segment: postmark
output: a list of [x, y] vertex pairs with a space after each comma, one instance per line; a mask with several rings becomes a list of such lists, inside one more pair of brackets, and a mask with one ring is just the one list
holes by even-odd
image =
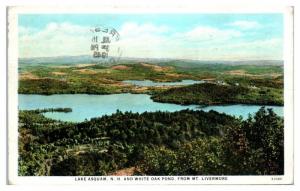
[[106, 64], [108, 63], [113, 64], [117, 63], [120, 59], [122, 55], [122, 51], [120, 46], [118, 46], [118, 42], [119, 42], [121, 37], [119, 33], [115, 28], [102, 26], [98, 26], [90, 29], [91, 35], [91, 44], [90, 48], [92, 56], [96, 59], [98, 63], [102, 63]]
[[[22, 14], [25, 8], [18, 8], [10, 13], [9, 95], [12, 101], [9, 102], [9, 179], [12, 184], [38, 183], [64, 184], [64, 183], [81, 184], [100, 182], [106, 184], [291, 184], [293, 180], [291, 72], [293, 64], [289, 58], [278, 62], [247, 60], [247, 64], [243, 61], [219, 61], [218, 58], [257, 58], [261, 52], [267, 52], [269, 56], [282, 51], [282, 34], [280, 31], [277, 34], [280, 38], [276, 39], [273, 34], [268, 36], [265, 31], [270, 31], [269, 28], [262, 28], [267, 21], [274, 20], [275, 27], [281, 28], [283, 15], [290, 15], [289, 8], [278, 12], [279, 16], [266, 14], [264, 20], [260, 20], [263, 17], [254, 11], [252, 15], [248, 14], [247, 18], [253, 17], [253, 21], [245, 21], [245, 15], [233, 13], [225, 15], [223, 13], [214, 13], [212, 16], [200, 12], [193, 15], [180, 12], [176, 14], [161, 14], [154, 16], [150, 14], [139, 15], [117, 14], [117, 10], [112, 7], [111, 14], [123, 21], [113, 20], [110, 15], [98, 14], [98, 18], [114, 21], [119, 30], [105, 26], [90, 27], [88, 37], [80, 33], [71, 34], [68, 31], [71, 28], [86, 31], [86, 24], [78, 21], [87, 15], [74, 13], [73, 18], [64, 17], [69, 22], [51, 23], [46, 20], [38, 30], [29, 22], [24, 21], [25, 16], [33, 20], [32, 15]], [[201, 84], [181, 84], [175, 87], [146, 87], [142, 85], [128, 85], [124, 81], [135, 80], [147, 83], [153, 79], [158, 84], [167, 81], [183, 83], [182, 79], [198, 79], [206, 82]], [[70, 62], [63, 64], [58, 56], [61, 52], [57, 50], [62, 39], [68, 42], [62, 50], [69, 50], [70, 56], [61, 58]], [[34, 58], [25, 59], [26, 63], [18, 62], [20, 55], [15, 54], [15, 49], [30, 52]], [[253, 109], [252, 114], [257, 116], [245, 120], [236, 116]], [[209, 111], [210, 106], [193, 109], [193, 104], [210, 104], [214, 111]], [[52, 12], [49, 17], [62, 18], [60, 14], [50, 9]], [[89, 58], [92, 57], [97, 63], [104, 65], [94, 67]], [[122, 48], [128, 53], [122, 62]], [[253, 44], [253, 34], [261, 34]], [[121, 35], [127, 40], [120, 47]], [[255, 104], [266, 104], [273, 108], [262, 107]], [[49, 43], [39, 44], [41, 37]], [[213, 57], [215, 60], [207, 61], [205, 58]], [[16, 18], [24, 25], [19, 27]], [[286, 17], [289, 25], [292, 17]], [[273, 35], [274, 40], [268, 41], [268, 38]], [[290, 42], [288, 37], [284, 37], [285, 42]], [[77, 43], [77, 46], [68, 46], [69, 44]], [[73, 57], [81, 58], [72, 62]], [[226, 22], [219, 17], [227, 17]], [[84, 22], [92, 21], [92, 16]], [[41, 176], [52, 176], [50, 179]], [[29, 108], [38, 104], [37, 108]], [[84, 53], [83, 60], [80, 53]], [[279, 112], [272, 112], [279, 108]], [[198, 21], [203, 21], [201, 26]], [[198, 17], [197, 21], [192, 19]]]

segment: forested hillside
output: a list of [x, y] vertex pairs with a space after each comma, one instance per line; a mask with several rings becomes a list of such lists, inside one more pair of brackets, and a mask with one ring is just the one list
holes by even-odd
[[212, 83], [204, 83], [202, 84], [196, 84], [183, 87], [176, 88], [172, 88], [168, 90], [154, 93], [151, 98], [155, 101], [160, 102], [174, 103], [181, 104], [192, 104], [207, 105], [230, 104], [234, 104], [238, 103], [243, 104], [250, 104], [273, 105], [283, 105], [283, 94], [282, 90], [269, 87], [258, 88], [246, 86], [235, 85], [223, 85]]
[[[80, 123], [71, 123], [52, 120], [44, 117], [41, 113], [50, 110], [19, 111], [19, 175], [28, 176], [56, 175], [60, 176], [75, 175], [107, 175], [121, 169], [132, 167], [134, 171], [132, 175], [213, 175], [256, 174], [260, 175], [273, 174], [283, 174], [283, 119], [277, 116], [273, 111], [262, 108], [255, 115], [244, 121], [230, 116], [212, 111], [208, 112], [185, 110], [174, 112], [147, 112], [140, 114], [128, 112], [123, 113], [119, 111], [110, 116], [105, 116]], [[68, 109], [58, 109], [52, 111], [71, 111]]]

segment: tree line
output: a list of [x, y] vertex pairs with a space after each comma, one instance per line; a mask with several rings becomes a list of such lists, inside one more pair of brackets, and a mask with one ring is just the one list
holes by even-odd
[[19, 176], [29, 176], [54, 175], [58, 176], [71, 175], [107, 175], [123, 168], [136, 167], [135, 175], [215, 175], [254, 174], [258, 175], [283, 174], [283, 119], [279, 117], [270, 109], [261, 108], [255, 115], [244, 120], [213, 111], [206, 112], [200, 111], [185, 110], [174, 112], [145, 112], [141, 114], [129, 112], [117, 112], [111, 115], [84, 121], [80, 123], [72, 123], [59, 121], [46, 118], [40, 112], [32, 111], [20, 111], [19, 116]]

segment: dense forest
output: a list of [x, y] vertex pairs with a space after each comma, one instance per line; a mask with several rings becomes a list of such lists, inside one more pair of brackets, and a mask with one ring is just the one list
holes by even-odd
[[201, 84], [196, 84], [188, 86], [172, 88], [168, 90], [154, 93], [151, 98], [155, 101], [160, 102], [164, 102], [182, 104], [193, 104], [206, 105], [229, 104], [238, 104], [236, 103], [245, 104], [250, 104], [273, 105], [283, 105], [283, 94], [282, 90], [269, 87], [260, 88], [254, 87], [251, 88], [249, 87], [238, 85], [227, 85], [212, 83], [205, 83]]
[[145, 112], [140, 114], [128, 112], [123, 113], [119, 111], [112, 115], [95, 118], [79, 123], [64, 122], [50, 119], [43, 116], [42, 112], [53, 111], [70, 112], [68, 108], [23, 111], [19, 111], [19, 176], [26, 176], [110, 175], [119, 170], [126, 168], [134, 168], [133, 175], [280, 175], [284, 173], [283, 158], [283, 118], [279, 117], [270, 109], [262, 108], [254, 116], [250, 116], [247, 120], [212, 111], [207, 112], [201, 111], [184, 110], [176, 112]]

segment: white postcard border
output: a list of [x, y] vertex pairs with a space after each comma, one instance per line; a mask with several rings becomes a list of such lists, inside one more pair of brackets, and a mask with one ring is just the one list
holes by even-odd
[[[8, 17], [8, 109], [8, 163], [9, 167], [8, 176], [9, 184], [20, 184], [24, 185], [43, 184], [131, 184], [293, 184], [293, 175], [294, 163], [293, 159], [294, 147], [293, 143], [294, 119], [293, 107], [294, 99], [293, 95], [294, 91], [293, 80], [293, 7], [274, 7], [266, 6], [258, 7], [232, 6], [224, 7], [208, 6], [210, 7], [189, 6], [191, 5], [174, 7], [170, 6], [154, 7], [150, 8], [146, 5], [137, 7], [129, 6], [115, 6], [107, 5], [101, 8], [93, 7], [10, 7]], [[285, 126], [284, 135], [284, 150], [285, 152], [284, 157], [285, 175], [281, 176], [199, 176], [197, 181], [180, 180], [177, 176], [167, 176], [175, 178], [172, 180], [164, 180], [158, 181], [152, 176], [148, 176], [150, 181], [141, 181], [129, 180], [136, 177], [123, 177], [113, 176], [115, 177], [106, 176], [108, 181], [81, 181], [76, 179], [81, 177], [20, 177], [17, 170], [18, 162], [18, 98], [17, 94], [18, 80], [18, 14], [37, 13], [99, 13], [100, 10], [103, 13], [130, 13], [134, 14], [145, 13], [261, 13], [283, 13], [285, 18], [284, 37], [284, 128]], [[216, 177], [225, 177], [227, 180], [212, 180]], [[86, 179], [94, 177], [87, 176]], [[193, 178], [191, 175], [187, 177]]]

